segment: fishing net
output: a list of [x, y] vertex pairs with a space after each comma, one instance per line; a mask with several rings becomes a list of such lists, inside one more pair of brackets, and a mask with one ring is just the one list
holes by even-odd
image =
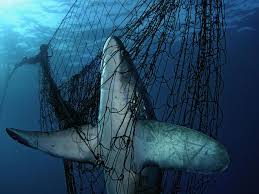
[[[43, 131], [77, 127], [83, 124], [98, 125], [98, 114], [100, 87], [100, 76], [99, 72], [103, 46], [108, 36], [115, 35], [121, 39], [130, 55], [151, 100], [157, 120], [178, 124], [199, 130], [215, 138], [222, 120], [222, 112], [220, 108], [220, 98], [223, 88], [221, 71], [224, 62], [225, 48], [224, 15], [223, 0], [133, 0], [129, 1], [119, 0], [76, 0], [72, 6], [49, 42], [47, 65], [42, 69], [40, 82], [41, 88], [41, 126]], [[66, 181], [68, 193], [105, 193], [105, 182], [102, 169], [106, 168], [101, 156], [95, 165], [68, 161], [64, 161]], [[161, 183], [161, 193], [206, 193], [211, 177], [177, 171], [167, 170], [163, 172], [163, 179]], [[127, 144], [125, 149], [132, 149], [132, 145]], [[85, 135], [83, 139], [87, 144], [88, 139]], [[114, 166], [109, 166], [110, 171], [114, 170]], [[121, 182], [119, 174], [116, 181]]]

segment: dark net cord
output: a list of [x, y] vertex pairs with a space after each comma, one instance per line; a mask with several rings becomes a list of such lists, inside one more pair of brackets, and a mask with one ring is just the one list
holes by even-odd
[[[77, 113], [81, 123], [97, 123], [99, 100], [99, 68], [101, 60], [101, 51], [105, 40], [112, 34], [121, 38], [131, 56], [152, 101], [158, 119], [182, 125], [201, 130], [211, 136], [216, 137], [221, 123], [222, 113], [219, 105], [222, 88], [222, 81], [221, 72], [224, 61], [225, 42], [223, 2], [214, 0], [178, 1], [163, 0], [151, 1], [143, 0], [127, 4], [123, 1], [114, 1], [113, 6], [119, 7], [117, 15], [109, 2], [93, 2], [77, 1], [66, 18], [65, 17], [59, 28], [50, 42], [51, 49], [53, 53], [50, 63], [55, 82], [59, 85], [61, 95]], [[211, 178], [203, 175], [187, 174], [182, 172], [164, 171], [163, 179], [161, 188], [164, 193], [205, 193]], [[97, 186], [104, 182], [97, 168], [91, 171], [82, 171], [82, 165], [73, 162], [73, 169], [71, 174], [75, 182], [70, 181], [70, 185], [75, 185], [78, 193], [101, 193]], [[42, 115], [51, 115], [42, 117], [43, 128], [53, 128], [58, 121], [54, 116], [52, 108], [43, 101]], [[42, 88], [42, 101], [48, 92]], [[98, 173], [99, 181], [90, 182]], [[71, 41], [66, 45], [61, 41]], [[114, 171], [111, 166], [110, 171]]]
[[[125, 45], [134, 64], [142, 82], [152, 103], [154, 112], [158, 120], [174, 123], [199, 130], [215, 138], [221, 125], [223, 115], [220, 106], [220, 99], [223, 87], [222, 74], [222, 67], [225, 61], [225, 38], [224, 5], [222, 0], [147, 0], [125, 1], [121, 0], [95, 1], [76, 0], [48, 43], [48, 49], [40, 60], [41, 70], [40, 91], [41, 117], [41, 127], [43, 131], [78, 127], [84, 124], [98, 125], [98, 111], [100, 95], [100, 75], [99, 71], [101, 62], [102, 50], [105, 40], [112, 35], [118, 36]], [[116, 174], [114, 166], [106, 164], [100, 152], [96, 157], [98, 164], [92, 165], [69, 161], [64, 161], [67, 190], [69, 194], [90, 193], [105, 193], [105, 182], [103, 174], [103, 168], [112, 175]], [[167, 170], [162, 172], [163, 176], [160, 189], [164, 193], [175, 193], [201, 194], [207, 192], [209, 184], [213, 178], [209, 176]], [[131, 136], [118, 135], [111, 146], [128, 151], [134, 150]], [[138, 115], [137, 111], [143, 100], [135, 95], [130, 101], [132, 111], [137, 110], [133, 117]], [[87, 134], [83, 134], [78, 130], [83, 140], [88, 144]], [[119, 173], [116, 178], [119, 188], [122, 178]], [[93, 153], [104, 146], [100, 144], [93, 149]], [[132, 172], [125, 166], [124, 171]], [[107, 110], [106, 114], [111, 114], [111, 110]], [[131, 157], [133, 162], [133, 155], [124, 157]], [[134, 134], [134, 129], [130, 132]]]

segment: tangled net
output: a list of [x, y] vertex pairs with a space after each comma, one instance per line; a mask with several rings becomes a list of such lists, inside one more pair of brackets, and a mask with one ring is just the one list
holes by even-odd
[[[75, 127], [84, 124], [96, 125], [98, 121], [98, 116], [100, 80], [99, 70], [102, 56], [101, 52], [105, 41], [109, 36], [114, 35], [118, 36], [126, 46], [152, 102], [153, 108], [158, 120], [179, 124], [202, 131], [207, 134], [216, 138], [222, 119], [222, 112], [220, 108], [220, 97], [223, 87], [221, 74], [225, 51], [224, 13], [223, 0], [134, 0], [130, 1], [116, 0], [76, 0], [49, 42], [48, 60], [41, 73], [41, 126], [43, 131]], [[101, 157], [96, 165], [68, 161], [64, 161], [67, 190], [69, 194], [86, 193], [105, 193], [105, 182], [102, 169], [105, 165]], [[161, 193], [205, 193], [211, 178], [207, 176], [168, 170], [163, 172], [163, 179], [161, 185]], [[131, 145], [126, 145], [128, 149], [132, 149]], [[122, 181], [118, 175], [117, 182]], [[113, 171], [113, 166], [109, 166], [110, 170]]]

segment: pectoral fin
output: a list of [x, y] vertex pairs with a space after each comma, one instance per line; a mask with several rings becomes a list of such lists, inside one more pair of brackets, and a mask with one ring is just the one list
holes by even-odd
[[96, 135], [97, 131], [95, 127], [89, 126], [84, 126], [80, 129], [75, 129], [73, 128], [65, 130], [59, 131], [47, 132], [31, 131], [27, 131], [9, 128], [6, 130], [9, 135], [20, 143], [32, 148], [40, 150], [49, 154], [53, 156], [71, 160], [84, 162], [88, 162], [95, 163], [94, 150], [97, 144], [97, 140]]
[[223, 145], [222, 145], [217, 141], [210, 137], [202, 133], [192, 129], [177, 125], [161, 122], [149, 120], [137, 121], [134, 140], [136, 158], [138, 158], [139, 164], [143, 168], [144, 165], [155, 164], [165, 169], [174, 169], [185, 170], [191, 172], [196, 172], [205, 174], [219, 172], [227, 168], [230, 160], [227, 152]]

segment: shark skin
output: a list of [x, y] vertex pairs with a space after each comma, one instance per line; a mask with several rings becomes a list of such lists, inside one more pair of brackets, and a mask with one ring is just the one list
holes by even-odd
[[[107, 156], [105, 160], [105, 166], [113, 171], [109, 172], [105, 171], [106, 184], [107, 192], [111, 194], [116, 193], [159, 193], [160, 184], [162, 179], [162, 175], [161, 171], [157, 165], [153, 165], [148, 167], [141, 172], [142, 168], [136, 168], [137, 161], [134, 157], [132, 139], [133, 141], [134, 128], [135, 124], [134, 113], [140, 113], [135, 118], [150, 119], [154, 119], [155, 115], [145, 89], [133, 64], [122, 42], [116, 37], [110, 37], [106, 42], [104, 46], [102, 62], [100, 71], [101, 73], [101, 94], [100, 98], [98, 132], [101, 138], [100, 141], [105, 148], [100, 155]], [[150, 176], [157, 177], [150, 180]], [[122, 177], [124, 178], [119, 181], [116, 180]], [[142, 184], [138, 185], [141, 180]]]
[[138, 162], [141, 166], [145, 166], [155, 161], [158, 166], [163, 169], [172, 169], [183, 170], [188, 172], [206, 174], [211, 174], [224, 171], [227, 168], [230, 161], [229, 156], [224, 146], [214, 139], [196, 130], [181, 126], [153, 120], [143, 120], [137, 122], [135, 128], [134, 144], [135, 150], [135, 156], [138, 160]]
[[60, 131], [45, 132], [33, 131], [27, 131], [10, 128], [6, 129], [8, 135], [22, 144], [35, 149], [40, 150], [51, 155], [56, 157], [65, 158], [69, 160], [73, 160], [83, 162], [95, 163], [96, 159], [92, 148], [96, 147], [97, 143], [97, 133], [96, 128], [89, 125], [85, 125], [78, 129], [73, 128]]
[[103, 50], [102, 63], [100, 68], [101, 76], [101, 92], [98, 119], [98, 124], [96, 127], [89, 125], [82, 126], [77, 129], [72, 128], [66, 130], [51, 132], [21, 131], [23, 130], [8, 128], [7, 132], [12, 138], [25, 145], [42, 151], [54, 156], [81, 162], [85, 162], [96, 163], [96, 155], [104, 162], [105, 166], [104, 172], [105, 176], [107, 193], [111, 194], [116, 193], [126, 194], [141, 193], [159, 193], [159, 187], [162, 177], [161, 169], [175, 169], [198, 173], [207, 174], [215, 173], [224, 171], [228, 166], [230, 161], [229, 156], [224, 146], [212, 138], [202, 133], [192, 129], [168, 123], [157, 121], [147, 94], [131, 60], [121, 41], [116, 37], [110, 37], [106, 42]]

